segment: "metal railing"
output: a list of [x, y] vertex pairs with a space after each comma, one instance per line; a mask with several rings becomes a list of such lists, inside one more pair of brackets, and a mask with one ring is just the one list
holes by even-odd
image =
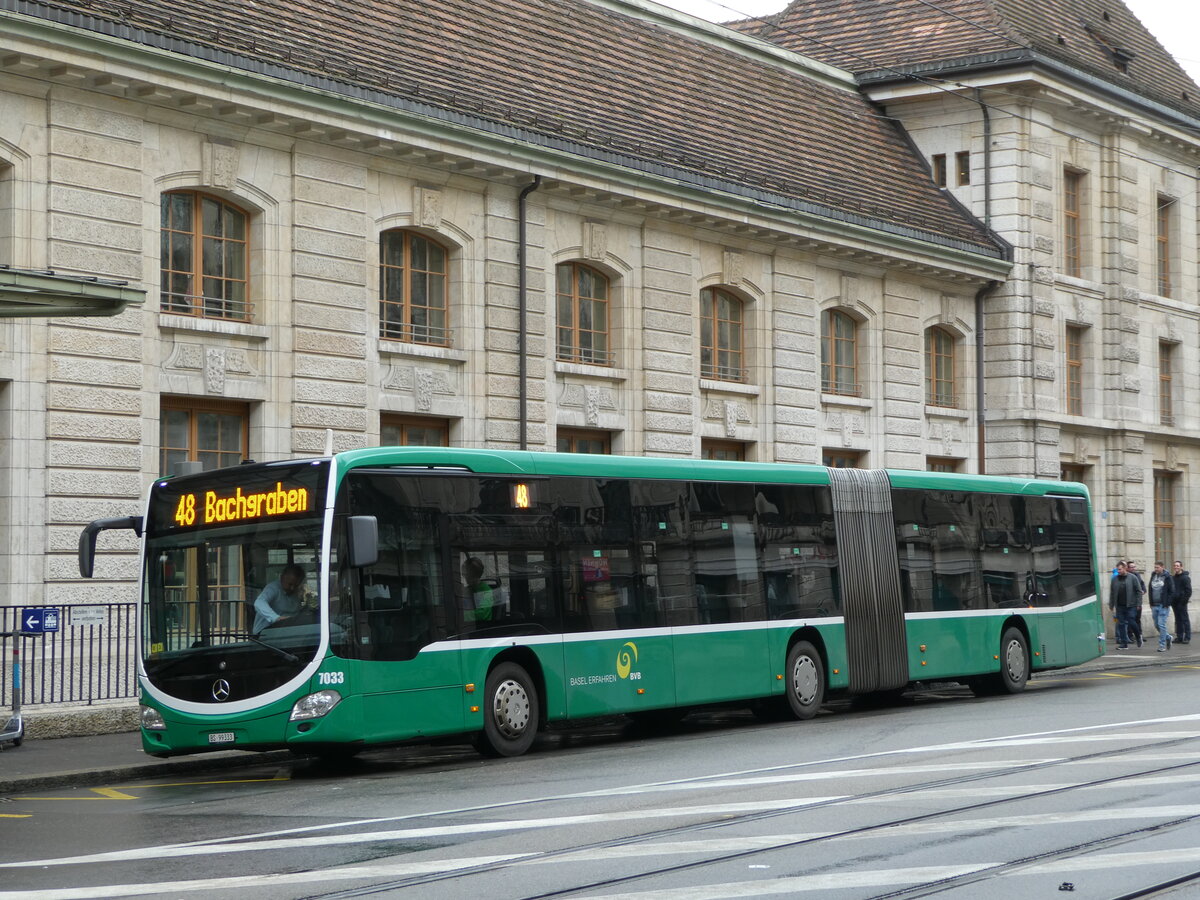
[[[21, 706], [58, 703], [84, 703], [137, 697], [135, 603], [111, 603], [59, 608], [60, 630], [38, 634], [20, 634], [0, 640], [0, 711], [13, 704], [13, 644], [19, 642], [21, 674]], [[0, 607], [0, 633], [20, 632], [22, 607]]]

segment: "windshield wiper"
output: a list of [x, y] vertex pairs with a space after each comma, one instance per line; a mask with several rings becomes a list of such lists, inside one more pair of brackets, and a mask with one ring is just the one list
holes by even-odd
[[265, 641], [258, 636], [248, 632], [230, 632], [227, 636], [247, 639], [264, 647], [275, 653], [290, 663], [301, 663], [300, 658], [289, 652]]

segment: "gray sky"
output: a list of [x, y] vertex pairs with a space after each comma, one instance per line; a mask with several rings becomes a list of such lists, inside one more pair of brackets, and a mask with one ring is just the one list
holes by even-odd
[[[1131, 10], [1190, 74], [1194, 81], [1200, 82], [1200, 4], [1192, 0], [1124, 0]], [[663, 4], [712, 21], [725, 21], [778, 11], [787, 5], [787, 0], [656, 0]]]

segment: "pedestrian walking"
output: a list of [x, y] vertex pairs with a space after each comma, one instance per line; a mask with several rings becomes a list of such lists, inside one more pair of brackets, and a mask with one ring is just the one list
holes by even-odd
[[1109, 605], [1114, 615], [1117, 645], [1120, 650], [1129, 649], [1131, 621], [1136, 610], [1141, 606], [1142, 584], [1136, 574], [1128, 572], [1126, 563], [1122, 561], [1117, 564], [1117, 575], [1113, 578], [1110, 586]]
[[1149, 600], [1153, 618], [1159, 637], [1158, 652], [1164, 652], [1169, 650], [1174, 639], [1168, 626], [1168, 617], [1173, 608], [1174, 588], [1172, 576], [1167, 573], [1163, 562], [1159, 561], [1154, 564], [1153, 571], [1150, 576], [1148, 587]]
[[1181, 644], [1190, 644], [1191, 633], [1190, 618], [1188, 605], [1192, 591], [1192, 586], [1189, 572], [1184, 569], [1181, 560], [1174, 560], [1172, 576], [1174, 586], [1174, 595], [1173, 604], [1175, 635], [1176, 640]]
[[1129, 559], [1126, 563], [1127, 572], [1137, 580], [1139, 587], [1139, 598], [1137, 607], [1131, 619], [1130, 626], [1131, 640], [1135, 641], [1138, 648], [1143, 646], [1142, 607], [1142, 600], [1146, 592], [1145, 582], [1138, 570], [1136, 562]]

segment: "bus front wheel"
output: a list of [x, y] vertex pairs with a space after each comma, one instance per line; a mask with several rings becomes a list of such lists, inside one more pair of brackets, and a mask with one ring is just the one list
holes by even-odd
[[976, 696], [1003, 694], [1016, 694], [1023, 691], [1028, 680], [1030, 672], [1030, 654], [1025, 636], [1018, 628], [1010, 627], [1003, 632], [1000, 643], [1000, 669], [999, 673], [974, 679], [969, 683]]
[[823, 661], [819, 653], [813, 645], [806, 641], [798, 641], [789, 651], [786, 667], [786, 696], [789, 707], [794, 717], [803, 720], [810, 719], [816, 715], [823, 702], [825, 690], [825, 678]]
[[536, 736], [539, 716], [538, 695], [531, 678], [524, 668], [515, 663], [505, 662], [495, 667], [488, 675], [485, 692], [484, 725], [480, 750], [488, 756], [511, 757], [523, 754], [530, 748]]

